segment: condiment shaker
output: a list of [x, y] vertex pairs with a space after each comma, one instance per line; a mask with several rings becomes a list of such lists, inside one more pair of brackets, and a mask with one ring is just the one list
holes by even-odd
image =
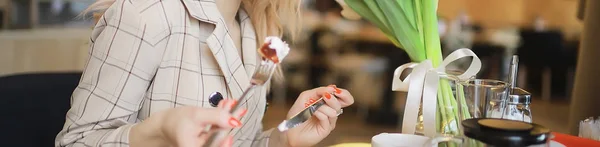
[[515, 120], [522, 121], [530, 123], [532, 122], [532, 116], [530, 108], [531, 100], [531, 95], [532, 94], [527, 91], [517, 87], [510, 89], [510, 93], [507, 100], [506, 101], [506, 105], [505, 110], [502, 117], [504, 119]]

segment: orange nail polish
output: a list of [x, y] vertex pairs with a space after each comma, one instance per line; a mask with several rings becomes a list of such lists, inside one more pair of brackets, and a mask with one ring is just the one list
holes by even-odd
[[247, 113], [247, 109], [243, 109], [239, 116], [240, 118], [246, 114]]
[[336, 87], [337, 88], [334, 88], [336, 93], [339, 94], [343, 93], [342, 92], [342, 90]]
[[331, 94], [327, 93], [324, 95], [325, 98], [330, 99], [331, 98]]
[[238, 120], [232, 117], [229, 119], [229, 124], [233, 127], [237, 127], [241, 126], [241, 122]]
[[231, 107], [232, 108], [236, 105], [237, 101], [236, 100], [232, 100], [230, 108]]

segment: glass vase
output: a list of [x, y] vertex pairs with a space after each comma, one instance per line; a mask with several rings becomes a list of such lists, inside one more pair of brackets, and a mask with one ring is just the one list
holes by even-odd
[[[462, 116], [461, 112], [468, 111], [464, 100], [460, 100], [456, 92], [461, 82], [470, 80], [475, 78], [473, 77], [467, 79], [461, 80], [455, 75], [459, 75], [463, 73], [462, 71], [448, 70], [444, 73], [438, 73], [440, 79], [439, 80], [436, 103], [437, 104], [436, 121], [436, 131], [438, 135], [462, 135], [460, 124]], [[418, 120], [415, 133], [419, 135], [423, 135], [424, 126], [423, 122], [422, 103], [419, 111]], [[451, 146], [449, 147], [457, 146], [457, 144], [452, 142], [445, 142], [438, 145], [441, 146]]]

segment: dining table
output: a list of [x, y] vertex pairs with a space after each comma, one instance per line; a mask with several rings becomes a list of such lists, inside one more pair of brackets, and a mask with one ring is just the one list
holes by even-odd
[[600, 145], [600, 141], [584, 138], [579, 137], [561, 133], [554, 132], [553, 135], [554, 135], [554, 139], [553, 140], [558, 142], [566, 146], [567, 147], [599, 147]]
[[[567, 147], [600, 147], [600, 141], [584, 138], [556, 132], [551, 133], [554, 137], [552, 140], [557, 142]], [[331, 147], [371, 147], [371, 144], [367, 142], [350, 142], [348, 143], [343, 143], [330, 146]]]

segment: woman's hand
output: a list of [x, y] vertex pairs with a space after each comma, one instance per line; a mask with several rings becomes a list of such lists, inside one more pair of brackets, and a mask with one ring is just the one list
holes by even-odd
[[286, 116], [289, 118], [298, 113], [312, 103], [322, 97], [323, 97], [326, 104], [320, 107], [309, 120], [302, 124], [285, 132], [283, 135], [287, 140], [289, 145], [294, 147], [301, 146], [313, 146], [329, 135], [329, 134], [335, 127], [338, 116], [342, 111], [341, 109], [354, 103], [353, 97], [347, 90], [338, 88], [334, 84], [327, 87], [320, 87], [302, 92]]
[[[229, 129], [242, 126], [239, 118], [245, 115], [246, 109], [241, 109], [235, 112], [233, 116], [229, 112], [235, 104], [235, 100], [226, 99], [220, 102], [217, 108], [182, 107], [165, 110], [154, 114], [143, 122], [138, 124], [132, 128], [130, 136], [132, 146], [167, 146], [190, 147], [198, 147], [203, 145], [210, 135], [219, 129]], [[231, 136], [228, 137], [222, 141], [222, 146], [230, 147], [233, 141]], [[207, 131], [205, 130], [208, 126], [212, 126], [211, 130]]]

